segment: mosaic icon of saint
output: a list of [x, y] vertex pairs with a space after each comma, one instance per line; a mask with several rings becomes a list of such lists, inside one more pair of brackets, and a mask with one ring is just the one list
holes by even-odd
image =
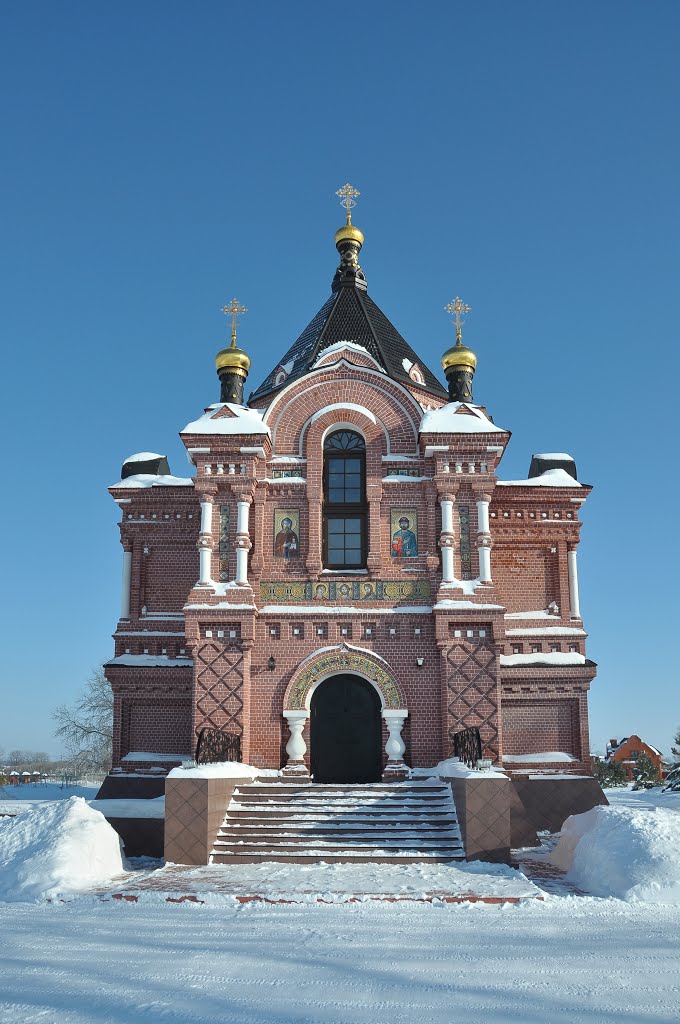
[[281, 529], [277, 534], [275, 540], [274, 551], [275, 557], [290, 558], [296, 557], [298, 554], [299, 543], [297, 534], [292, 528], [293, 524], [291, 518], [285, 516], [281, 522]]
[[399, 519], [400, 530], [395, 531], [392, 538], [391, 553], [392, 557], [403, 558], [416, 557], [418, 553], [417, 548], [417, 539], [415, 534], [410, 528], [410, 522], [408, 518], [404, 516]]

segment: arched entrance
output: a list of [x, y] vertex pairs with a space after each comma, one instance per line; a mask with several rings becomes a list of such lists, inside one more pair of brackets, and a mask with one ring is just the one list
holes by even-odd
[[375, 689], [366, 679], [350, 674], [338, 674], [325, 679], [315, 689], [311, 699], [310, 745], [311, 769], [314, 782], [325, 783], [367, 783], [379, 781], [382, 775], [381, 708], [379, 696]]

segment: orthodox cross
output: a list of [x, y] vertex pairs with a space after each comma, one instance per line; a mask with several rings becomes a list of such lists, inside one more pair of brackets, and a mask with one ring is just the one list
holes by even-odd
[[471, 308], [460, 299], [457, 295], [454, 300], [445, 306], [445, 310], [453, 316], [456, 329], [456, 335], [457, 343], [462, 343], [462, 326], [465, 321], [461, 318], [461, 314], [465, 314], [471, 311]]
[[351, 209], [355, 207], [356, 203], [353, 197], [358, 197], [361, 193], [347, 182], [341, 189], [337, 190], [336, 195], [339, 197], [341, 205], [346, 209], [347, 217], [347, 223], [351, 224]]
[[230, 303], [222, 308], [222, 312], [226, 315], [231, 317], [231, 339], [232, 347], [236, 347], [236, 341], [238, 320], [241, 315], [247, 312], [247, 308], [241, 305], [237, 299], [233, 298]]

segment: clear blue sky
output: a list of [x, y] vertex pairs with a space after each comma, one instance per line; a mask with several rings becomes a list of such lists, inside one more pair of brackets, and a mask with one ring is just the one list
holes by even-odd
[[514, 435], [502, 468], [505, 478], [525, 476], [534, 451], [569, 451], [594, 491], [585, 509], [580, 562], [583, 611], [599, 673], [591, 692], [592, 746], [634, 730], [667, 753], [680, 712], [674, 629], [678, 613], [676, 419], [678, 359], [679, 4], [668, 2], [373, 2], [348, 8], [316, 3], [72, 3], [3, 4], [0, 14], [0, 74], [3, 94], [1, 224], [3, 482], [3, 629], [1, 747], [32, 746], [58, 752], [49, 713], [75, 696], [92, 668], [110, 655], [119, 601], [121, 559], [115, 506], [106, 492], [127, 453], [142, 450], [167, 452], [174, 472], [189, 472], [177, 431], [219, 395], [213, 357], [227, 335], [219, 307], [235, 294], [250, 308], [240, 336], [253, 359], [251, 382], [255, 386], [326, 298], [336, 261], [332, 235], [342, 220], [334, 191], [348, 179], [363, 192], [354, 220], [367, 234], [362, 261], [373, 297], [433, 370], [453, 336], [442, 307], [457, 293], [473, 307], [465, 337], [480, 355], [474, 396]]

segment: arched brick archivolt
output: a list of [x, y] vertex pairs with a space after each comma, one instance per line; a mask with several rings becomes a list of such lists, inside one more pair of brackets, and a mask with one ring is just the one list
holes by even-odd
[[287, 688], [284, 698], [284, 716], [287, 712], [309, 710], [312, 693], [320, 682], [332, 675], [344, 673], [353, 673], [369, 681], [379, 693], [383, 712], [394, 710], [406, 710], [406, 702], [402, 689], [389, 670], [385, 662], [366, 651], [346, 645], [340, 645], [336, 648], [330, 648], [307, 659], [298, 667]]
[[[417, 450], [418, 432], [422, 409], [406, 389], [381, 373], [362, 367], [354, 367], [351, 375], [340, 374], [338, 370], [324, 367], [283, 389], [266, 412], [265, 419], [272, 432], [272, 440], [276, 453], [308, 456], [315, 446], [309, 430], [316, 425], [319, 412], [332, 408], [339, 412], [354, 412], [361, 418], [356, 422], [362, 427], [362, 418], [380, 437], [385, 453], [412, 454]], [[352, 417], [340, 414], [339, 421], [349, 421]]]

